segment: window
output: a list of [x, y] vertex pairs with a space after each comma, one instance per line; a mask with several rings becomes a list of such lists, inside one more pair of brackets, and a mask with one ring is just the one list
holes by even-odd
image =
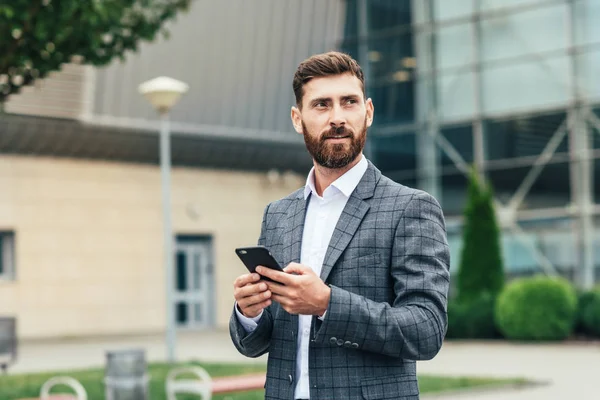
[[14, 233], [12, 232], [0, 231], [0, 279], [14, 279], [15, 273], [14, 241]]

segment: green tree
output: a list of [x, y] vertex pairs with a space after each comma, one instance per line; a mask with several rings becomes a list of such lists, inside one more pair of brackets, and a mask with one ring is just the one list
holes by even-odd
[[136, 51], [141, 40], [152, 41], [161, 30], [166, 37], [168, 33], [163, 26], [165, 22], [174, 18], [179, 10], [187, 10], [191, 0], [12, 0], [0, 2], [0, 108], [10, 94], [18, 93], [20, 89], [36, 80], [44, 77], [50, 72], [60, 69], [61, 64], [76, 61], [99, 66], [107, 64], [115, 58], [123, 59], [127, 51]]
[[464, 213], [465, 221], [463, 235], [463, 244], [457, 281], [459, 301], [471, 301], [486, 293], [496, 297], [504, 286], [504, 270], [500, 242], [500, 234], [495, 213], [492, 190], [489, 184], [481, 181], [477, 173], [473, 170], [470, 176], [468, 191], [468, 202]]

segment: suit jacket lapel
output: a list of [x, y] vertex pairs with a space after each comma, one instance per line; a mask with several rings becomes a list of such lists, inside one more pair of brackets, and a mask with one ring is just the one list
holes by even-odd
[[283, 254], [284, 258], [283, 262], [287, 264], [281, 266], [285, 268], [288, 263], [293, 262], [300, 263], [301, 253], [301, 248], [307, 202], [304, 198], [303, 192], [301, 190], [295, 199], [292, 205], [288, 208], [286, 220], [287, 225], [284, 231], [283, 240]]
[[351, 195], [337, 223], [326, 253], [321, 273], [321, 280], [326, 281], [333, 267], [354, 236], [360, 225], [370, 206], [366, 200], [372, 197], [381, 174], [369, 160], [369, 165], [357, 187]]

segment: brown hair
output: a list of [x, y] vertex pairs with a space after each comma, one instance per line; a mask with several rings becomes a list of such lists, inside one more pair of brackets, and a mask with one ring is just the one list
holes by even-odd
[[314, 78], [319, 77], [338, 75], [346, 73], [350, 73], [355, 76], [360, 80], [363, 92], [365, 95], [365, 87], [363, 71], [357, 61], [345, 53], [334, 51], [325, 53], [314, 55], [300, 63], [295, 73], [293, 80], [293, 88], [296, 101], [296, 105], [300, 108], [302, 104], [303, 92], [304, 85]]

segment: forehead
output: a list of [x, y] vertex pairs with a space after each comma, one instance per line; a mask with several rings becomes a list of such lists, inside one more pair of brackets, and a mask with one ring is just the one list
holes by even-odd
[[356, 95], [362, 97], [363, 95], [362, 85], [359, 79], [350, 73], [345, 73], [343, 74], [330, 76], [318, 77], [312, 79], [304, 85], [304, 100], [309, 100], [317, 98], [336, 98], [341, 96]]

